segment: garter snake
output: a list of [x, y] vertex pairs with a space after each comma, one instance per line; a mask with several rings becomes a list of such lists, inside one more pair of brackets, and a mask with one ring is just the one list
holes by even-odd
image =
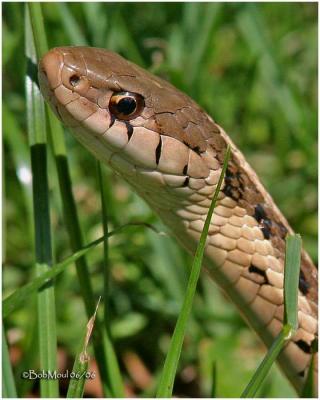
[[[292, 231], [288, 223], [260, 182], [256, 174], [222, 128], [191, 99], [170, 84], [114, 53], [101, 49], [86, 47], [62, 47], [53, 49], [43, 57], [39, 65], [39, 80], [42, 93], [58, 117], [90, 152], [122, 176], [159, 216], [182, 245], [193, 254], [196, 247], [221, 170], [226, 146], [231, 144], [232, 155], [211, 223], [205, 256], [204, 265], [209, 274], [236, 305], [245, 319], [268, 347], [282, 328], [283, 314], [283, 280], [285, 236]], [[313, 342], [317, 340], [317, 271], [307, 253], [303, 250], [299, 289], [299, 328], [279, 357], [279, 365], [299, 392], [305, 380], [310, 362]]]

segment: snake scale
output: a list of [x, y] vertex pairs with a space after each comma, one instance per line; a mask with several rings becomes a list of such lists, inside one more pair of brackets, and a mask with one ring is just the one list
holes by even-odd
[[[282, 328], [283, 314], [283, 280], [285, 236], [292, 231], [288, 223], [260, 182], [256, 174], [222, 128], [209, 117], [194, 101], [171, 85], [118, 55], [103, 49], [87, 47], [61, 47], [52, 49], [41, 60], [39, 66], [39, 80], [41, 91], [57, 116], [73, 133], [78, 140], [96, 157], [107, 164], [124, 178], [158, 215], [182, 245], [190, 252], [194, 253], [221, 170], [226, 147], [230, 143], [232, 151], [231, 157], [209, 230], [204, 265], [209, 274], [235, 304], [245, 319], [268, 347]], [[306, 378], [314, 343], [317, 339], [317, 271], [307, 253], [303, 251], [299, 284], [298, 311], [299, 328], [280, 355], [278, 361], [285, 374], [299, 393]]]

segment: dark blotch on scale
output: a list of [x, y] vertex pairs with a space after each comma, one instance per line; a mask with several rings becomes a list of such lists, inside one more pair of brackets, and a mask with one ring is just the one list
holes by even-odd
[[255, 207], [254, 216], [258, 223], [259, 221], [259, 223], [263, 220], [267, 219], [267, 217], [264, 209], [262, 205], [261, 204], [257, 204]]
[[184, 174], [182, 175], [187, 175], [188, 165], [189, 164], [186, 164], [183, 169], [182, 173]]
[[226, 196], [230, 197], [236, 201], [237, 201], [242, 198], [244, 189], [243, 185], [240, 179], [240, 175], [237, 171], [237, 173], [233, 173], [230, 169], [226, 169], [226, 174], [224, 180], [225, 184], [223, 189], [222, 191]]
[[199, 146], [192, 147], [189, 143], [184, 140], [183, 141], [183, 142], [187, 147], [195, 152], [199, 155], [201, 155], [201, 151]]
[[255, 273], [263, 277], [264, 277], [266, 283], [268, 282], [267, 275], [266, 277], [265, 271], [261, 270], [257, 267], [255, 265], [251, 264], [248, 270], [249, 270], [250, 273]]
[[304, 274], [302, 270], [300, 270], [299, 281], [299, 289], [305, 296], [308, 292], [308, 290], [310, 286], [308, 282], [307, 282]]
[[306, 353], [311, 354], [312, 352], [311, 345], [309, 345], [305, 342], [303, 340], [299, 340], [295, 342], [298, 347]]
[[260, 228], [263, 234], [265, 239], [270, 239], [272, 226], [272, 222], [267, 216], [265, 210], [261, 204], [257, 204], [255, 207], [254, 213], [254, 217], [260, 225]]
[[195, 151], [199, 156], [201, 154], [199, 146], [195, 146], [193, 149], [193, 151]]
[[299, 340], [295, 342], [298, 347], [306, 353], [309, 354], [316, 353], [318, 350], [318, 341], [316, 337], [311, 343], [310, 345], [305, 342], [306, 341], [300, 340]]
[[264, 220], [263, 219], [261, 230], [263, 234], [265, 239], [270, 239], [271, 234], [271, 230], [272, 222], [268, 219]]
[[189, 179], [191, 178], [187, 177], [186, 177], [183, 183], [182, 187], [187, 187], [189, 183]]

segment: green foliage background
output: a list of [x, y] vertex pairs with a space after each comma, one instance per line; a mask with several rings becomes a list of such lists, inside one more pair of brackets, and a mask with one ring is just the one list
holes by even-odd
[[[254, 4], [236, 3], [43, 3], [45, 23], [50, 46], [89, 45], [111, 49], [167, 79], [194, 98], [227, 131], [255, 169], [296, 232], [302, 233], [304, 245], [316, 263], [317, 254], [317, 5], [310, 3], [277, 3]], [[112, 329], [119, 358], [123, 361], [126, 352], [131, 351], [139, 355], [155, 379], [161, 369], [171, 333], [178, 314], [187, 280], [190, 257], [181, 250], [172, 239], [143, 229], [115, 237], [110, 241], [110, 260], [112, 267], [111, 307]], [[4, 216], [4, 296], [34, 277], [33, 227], [29, 153], [26, 130], [26, 109], [24, 91], [26, 64], [24, 53], [23, 4], [3, 3], [3, 146], [4, 152], [3, 185], [5, 201]], [[238, 397], [263, 353], [263, 349], [256, 337], [248, 330], [235, 309], [203, 274], [200, 284], [184, 348], [174, 394], [181, 396], [209, 396], [213, 361], [217, 363], [217, 396]], [[67, 133], [66, 138], [75, 194], [85, 239], [90, 241], [101, 235], [100, 206], [95, 160]], [[59, 345], [71, 358], [76, 353], [86, 320], [75, 272], [72, 268], [56, 281], [57, 316]], [[107, 170], [110, 223], [111, 228], [130, 221], [146, 221], [161, 226], [149, 209], [121, 179]], [[21, 367], [35, 368], [38, 353], [29, 354], [28, 347], [34, 340], [34, 301], [29, 302], [7, 320], [8, 335], [11, 343], [21, 351], [23, 361], [14, 368], [17, 375]], [[62, 217], [60, 198], [54, 164], [49, 158], [52, 227], [56, 261], [71, 253]], [[275, 369], [260, 394], [269, 397], [294, 397], [293, 390]], [[97, 299], [102, 289], [102, 249], [88, 257]], [[153, 395], [152, 388], [139, 389], [132, 381], [123, 363], [124, 374], [137, 395]], [[26, 395], [31, 388], [24, 382], [19, 382], [20, 395]]]

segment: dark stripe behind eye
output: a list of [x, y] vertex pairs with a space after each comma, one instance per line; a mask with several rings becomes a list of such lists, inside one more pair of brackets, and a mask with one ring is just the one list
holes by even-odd
[[156, 161], [157, 166], [159, 164], [160, 156], [161, 156], [162, 140], [160, 135], [159, 145], [158, 143], [157, 147], [155, 151]]
[[111, 119], [109, 127], [110, 129], [112, 127], [115, 121], [115, 116], [112, 114], [110, 115]]
[[125, 121], [126, 126], [127, 130], [128, 139], [129, 141], [132, 136], [133, 132], [133, 128], [131, 124], [127, 121]]

